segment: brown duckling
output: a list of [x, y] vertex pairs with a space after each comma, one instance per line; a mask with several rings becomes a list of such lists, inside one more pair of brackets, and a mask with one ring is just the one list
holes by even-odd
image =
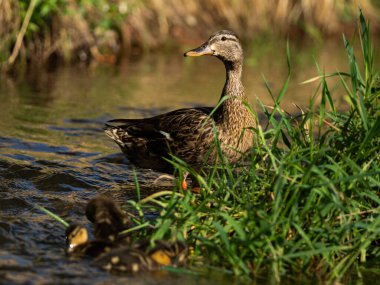
[[212, 55], [223, 61], [226, 71], [226, 81], [219, 102], [219, 106], [215, 111], [213, 107], [200, 107], [180, 109], [149, 118], [141, 119], [117, 119], [108, 121], [104, 127], [106, 135], [115, 141], [133, 164], [143, 168], [150, 168], [160, 172], [173, 173], [173, 166], [164, 159], [173, 155], [181, 159], [198, 172], [206, 165], [214, 165], [218, 159], [218, 152], [215, 146], [215, 133], [219, 141], [222, 153], [229, 163], [236, 163], [243, 155], [251, 149], [253, 143], [254, 133], [252, 129], [256, 126], [256, 116], [245, 106], [248, 100], [241, 80], [243, 61], [243, 51], [238, 37], [231, 31], [223, 30], [215, 33], [201, 46], [186, 53], [185, 56], [193, 56]]
[[109, 251], [113, 248], [121, 245], [128, 240], [123, 237], [119, 236], [119, 233], [131, 226], [131, 222], [127, 214], [113, 201], [109, 198], [104, 196], [99, 196], [90, 200], [86, 207], [86, 216], [94, 225], [94, 232], [95, 240], [88, 240], [88, 232], [86, 228], [80, 225], [74, 224], [69, 226], [66, 231], [67, 254], [71, 256], [81, 257], [84, 256], [90, 256], [94, 257]]
[[103, 239], [111, 241], [115, 241], [117, 238], [119, 233], [124, 230], [131, 227], [132, 223], [128, 215], [123, 211], [120, 208], [114, 201], [107, 197], [103, 196], [98, 196], [89, 201], [86, 208], [86, 215], [89, 221], [91, 221], [94, 225], [94, 234], [95, 238], [99, 239]]
[[101, 239], [96, 239], [89, 241], [88, 238], [88, 232], [86, 228], [80, 225], [76, 224], [71, 224], [66, 230], [66, 241], [67, 247], [66, 252], [69, 256], [76, 257], [81, 257], [88, 256], [95, 257], [103, 253], [108, 252], [117, 245], [109, 240]]
[[162, 241], [156, 241], [152, 247], [149, 242], [145, 242], [131, 246], [127, 246], [114, 249], [97, 257], [94, 261], [94, 265], [108, 271], [119, 272], [138, 273], [136, 272], [159, 270], [163, 267], [167, 266], [171, 266], [175, 267], [184, 265], [186, 260], [187, 248], [185, 244], [181, 242], [169, 243]]

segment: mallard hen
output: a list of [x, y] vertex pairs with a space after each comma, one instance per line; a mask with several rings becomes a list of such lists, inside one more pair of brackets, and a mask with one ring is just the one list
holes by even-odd
[[212, 55], [223, 61], [226, 71], [226, 81], [217, 108], [211, 107], [200, 107], [180, 109], [149, 118], [141, 119], [115, 119], [107, 122], [104, 129], [107, 136], [114, 140], [132, 163], [143, 168], [150, 168], [158, 171], [170, 173], [172, 169], [171, 165], [163, 159], [173, 155], [180, 158], [197, 171], [201, 170], [204, 165], [212, 165], [217, 161], [218, 155], [215, 146], [215, 133], [217, 135], [223, 155], [231, 163], [235, 163], [252, 147], [253, 133], [252, 129], [256, 124], [255, 116], [247, 108], [245, 104], [247, 100], [241, 79], [243, 63], [243, 50], [238, 38], [232, 31], [222, 30], [214, 34], [201, 46], [185, 53], [184, 56], [193, 56]]

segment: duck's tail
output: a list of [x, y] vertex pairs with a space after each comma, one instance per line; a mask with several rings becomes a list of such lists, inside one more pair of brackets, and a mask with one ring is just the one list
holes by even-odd
[[123, 145], [122, 137], [127, 136], [126, 131], [121, 128], [117, 126], [113, 126], [107, 123], [106, 123], [103, 128], [105, 134], [113, 140], [120, 145]]

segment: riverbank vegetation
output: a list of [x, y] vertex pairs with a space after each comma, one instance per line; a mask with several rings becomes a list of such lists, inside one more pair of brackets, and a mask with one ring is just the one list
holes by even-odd
[[[279, 106], [286, 93], [288, 83], [291, 78], [291, 62], [289, 49], [287, 55], [289, 67], [289, 76], [279, 94], [273, 94], [268, 85], [268, 91], [273, 99], [273, 110], [262, 105], [262, 111], [267, 115], [268, 125], [256, 129], [257, 141], [249, 157], [250, 167], [236, 167], [224, 162], [211, 170], [208, 176], [194, 173], [203, 189], [199, 196], [188, 192], [159, 192], [135, 202], [130, 201], [129, 208], [137, 209], [140, 214], [137, 224], [150, 223], [154, 230], [139, 233], [152, 239], [185, 240], [190, 248], [189, 267], [199, 272], [211, 269], [230, 274], [255, 277], [260, 276], [274, 276], [278, 281], [285, 275], [301, 273], [316, 276], [331, 283], [340, 280], [350, 270], [359, 276], [361, 271], [370, 262], [380, 259], [380, 83], [379, 74], [374, 65], [374, 50], [369, 25], [361, 14], [357, 38], [352, 42], [343, 37], [348, 60], [349, 72], [325, 75], [321, 69], [319, 76], [313, 79], [321, 81], [308, 109], [302, 111], [302, 116], [295, 118], [285, 113]], [[329, 76], [338, 77], [346, 92], [346, 98], [351, 108], [346, 112], [338, 112], [333, 103], [333, 95], [328, 85]], [[191, 171], [180, 160], [173, 158], [172, 162], [180, 172]], [[361, 53], [357, 62], [352, 44], [360, 45]], [[152, 211], [160, 213], [158, 219], [152, 221], [147, 214]], [[314, 104], [319, 96], [321, 105]]]
[[170, 45], [184, 44], [203, 39], [216, 30], [223, 28], [232, 29], [247, 41], [263, 34], [271, 34], [289, 36], [304, 35], [316, 38], [326, 35], [335, 35], [350, 27], [356, 14], [357, 5], [360, 5], [369, 18], [378, 19], [378, 1], [373, 0], [347, 1], [342, 0], [330, 1], [309, 0], [293, 1], [281, 1], [275, 0], [267, 1], [255, 0], [247, 2], [226, 0], [219, 1], [150, 0], [146, 1], [136, 0], [85, 0], [77, 1], [49, 0], [45, 1], [37, 0], [1, 0], [0, 5], [0, 59], [2, 70], [9, 70], [16, 66], [44, 65], [58, 62], [87, 62], [92, 60], [116, 63], [120, 58], [133, 56], [144, 51]]

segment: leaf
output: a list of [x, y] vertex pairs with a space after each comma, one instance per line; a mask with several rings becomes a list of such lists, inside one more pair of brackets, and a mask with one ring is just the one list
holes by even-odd
[[62, 224], [63, 226], [67, 228], [69, 225], [69, 223], [68, 223], [63, 219], [57, 215], [43, 207], [39, 205], [35, 204], [33, 204], [34, 207], [44, 212], [51, 217]]
[[244, 240], [248, 239], [247, 238], [246, 234], [244, 230], [241, 226], [240, 223], [233, 218], [227, 214], [225, 213], [221, 213], [221, 215], [236, 232], [240, 238], [240, 239]]

